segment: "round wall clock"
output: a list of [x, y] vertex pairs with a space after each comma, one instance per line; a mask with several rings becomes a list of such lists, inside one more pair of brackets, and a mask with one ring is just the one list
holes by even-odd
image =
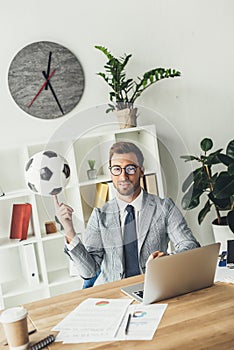
[[84, 88], [84, 75], [82, 67], [76, 56], [69, 50], [63, 46], [57, 43], [46, 41], [38, 41], [30, 44], [19, 51], [13, 59], [9, 67], [8, 78], [9, 90], [14, 100], [20, 108], [32, 116], [44, 119], [52, 119], [60, 117], [71, 111], [78, 103], [82, 96]]

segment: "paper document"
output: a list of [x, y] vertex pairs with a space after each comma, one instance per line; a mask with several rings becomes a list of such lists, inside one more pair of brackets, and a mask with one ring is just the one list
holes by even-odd
[[[55, 340], [65, 343], [74, 343], [97, 342], [111, 341], [128, 340], [151, 340], [159, 324], [168, 304], [155, 304], [147, 305], [139, 304], [129, 305], [134, 300], [130, 299], [88, 299], [81, 304], [53, 329], [54, 330], [60, 331]], [[127, 333], [126, 330], [128, 320], [130, 321], [127, 328]]]
[[225, 282], [234, 283], [234, 269], [230, 269], [230, 268], [223, 266], [225, 267], [220, 267], [218, 266], [216, 270], [215, 278], [215, 282]]
[[[132, 299], [103, 299], [89, 298], [83, 302], [65, 318], [53, 328], [53, 330], [62, 331], [66, 337], [60, 340], [64, 341], [75, 338], [80, 339], [84, 338], [89, 339], [94, 339], [102, 337], [110, 338], [115, 336], [129, 305], [132, 301]], [[56, 339], [57, 341], [61, 336]]]
[[[138, 304], [134, 304], [129, 306], [128, 311], [123, 322], [122, 323], [116, 336], [116, 340], [151, 340], [153, 337], [156, 331], [165, 311], [167, 307], [167, 304], [152, 304], [148, 305]], [[128, 314], [131, 314], [130, 324], [129, 325], [127, 334], [125, 334], [125, 328], [128, 316]]]

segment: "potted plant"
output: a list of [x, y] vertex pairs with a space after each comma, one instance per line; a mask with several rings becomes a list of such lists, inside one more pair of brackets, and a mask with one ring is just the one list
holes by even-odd
[[[120, 118], [120, 128], [136, 126], [137, 110], [135, 103], [136, 99], [150, 86], [163, 79], [178, 77], [182, 74], [175, 69], [155, 68], [150, 70], [143, 74], [143, 76], [135, 81], [131, 78], [127, 78], [125, 69], [132, 55], [133, 54], [125, 54], [118, 58], [112, 55], [108, 49], [102, 46], [95, 46], [95, 48], [101, 51], [106, 56], [107, 60], [106, 64], [104, 65], [105, 73], [101, 72], [97, 73], [100, 77], [102, 77], [112, 90], [109, 94], [110, 100], [109, 107], [106, 111], [107, 113], [111, 111], [117, 111], [117, 114]], [[121, 121], [124, 117], [128, 120], [125, 122]]]
[[88, 178], [91, 179], [89, 180], [97, 178], [97, 170], [94, 168], [95, 166], [96, 161], [94, 160], [88, 160], [89, 169], [87, 171]]
[[[207, 197], [204, 207], [200, 211], [198, 215], [198, 221], [200, 225], [206, 216], [210, 211], [213, 206], [215, 209], [216, 217], [212, 222], [216, 241], [221, 241], [222, 245], [221, 249], [226, 250], [226, 237], [220, 237], [220, 233], [216, 232], [215, 227], [218, 227], [219, 231], [228, 228], [228, 239], [234, 239], [234, 155], [234, 140], [231, 140], [226, 147], [226, 152], [222, 153], [223, 149], [219, 149], [214, 152], [209, 152], [213, 147], [213, 142], [210, 138], [205, 138], [200, 143], [201, 149], [203, 153], [199, 156], [187, 155], [180, 157], [186, 161], [194, 161], [198, 162], [198, 168], [192, 171], [184, 181], [182, 187], [182, 191], [185, 193], [182, 199], [182, 205], [183, 209], [188, 210], [194, 209], [200, 205], [200, 199], [202, 195]], [[221, 216], [221, 211], [225, 211], [225, 215]]]

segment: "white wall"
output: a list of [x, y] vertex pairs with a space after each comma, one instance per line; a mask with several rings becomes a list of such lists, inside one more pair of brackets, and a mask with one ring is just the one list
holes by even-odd
[[[182, 72], [182, 78], [164, 81], [146, 91], [138, 102], [142, 105], [158, 112], [161, 116], [155, 119], [158, 131], [163, 169], [166, 173], [167, 193], [175, 199], [179, 206], [181, 195], [181, 182], [190, 170], [179, 157], [184, 150], [188, 153], [199, 153], [199, 142], [204, 137], [215, 138], [215, 148], [224, 147], [233, 136], [234, 86], [234, 48], [233, 44], [234, 22], [234, 2], [230, 0], [126, 0], [110, 1], [106, 0], [92, 1], [71, 0], [67, 1], [57, 0], [23, 0], [19, 1], [9, 0], [1, 4], [0, 17], [1, 57], [0, 73], [1, 79], [0, 91], [1, 101], [0, 147], [2, 147], [48, 140], [57, 128], [73, 117], [79, 118], [79, 112], [88, 108], [108, 102], [108, 88], [95, 73], [102, 70], [105, 60], [101, 53], [94, 49], [94, 45], [99, 44], [106, 46], [116, 55], [132, 53], [133, 57], [129, 66], [129, 76], [135, 77], [149, 69], [160, 66], [176, 68]], [[55, 41], [65, 46], [75, 53], [83, 65], [86, 80], [83, 98], [75, 110], [66, 116], [53, 120], [43, 120], [31, 117], [19, 109], [12, 99], [8, 91], [7, 74], [11, 60], [20, 49], [29, 43], [42, 40]], [[210, 224], [211, 216], [200, 228], [197, 223], [197, 210], [184, 214], [197, 237], [204, 243], [212, 241]], [[148, 121], [146, 116], [141, 116], [138, 121], [143, 124]]]

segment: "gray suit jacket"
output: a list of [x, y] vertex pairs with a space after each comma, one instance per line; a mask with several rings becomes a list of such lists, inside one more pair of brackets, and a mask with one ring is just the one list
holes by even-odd
[[[101, 273], [96, 281], [95, 285], [118, 280], [124, 278], [123, 251], [123, 247], [121, 226], [119, 209], [115, 198], [103, 205], [102, 209], [94, 208], [88, 223], [84, 239], [84, 243], [79, 242], [72, 250], [68, 250], [65, 246], [65, 251], [75, 263], [80, 274], [84, 278], [92, 278], [101, 268]], [[169, 240], [173, 243], [176, 252], [196, 248], [199, 244], [192, 234], [182, 214], [170, 198], [162, 199], [154, 195], [149, 194], [144, 191], [143, 196], [142, 212], [139, 232], [138, 243], [139, 263], [141, 272], [144, 273], [146, 262], [150, 254], [157, 250], [167, 252]]]

